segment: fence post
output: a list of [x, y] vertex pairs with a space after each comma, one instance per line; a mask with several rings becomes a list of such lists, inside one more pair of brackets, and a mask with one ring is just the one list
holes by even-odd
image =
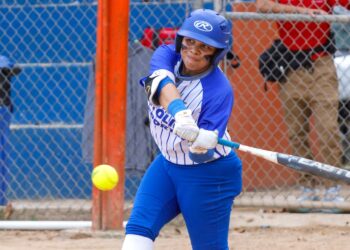
[[124, 164], [126, 115], [127, 63], [128, 39], [129, 7], [129, 1], [98, 0], [97, 35], [96, 70], [96, 97], [94, 147], [94, 166], [104, 163], [109, 164], [115, 167], [119, 173], [120, 179], [118, 186], [113, 190], [106, 192], [99, 191], [93, 187], [92, 227], [99, 230], [122, 229], [123, 223], [124, 197]]

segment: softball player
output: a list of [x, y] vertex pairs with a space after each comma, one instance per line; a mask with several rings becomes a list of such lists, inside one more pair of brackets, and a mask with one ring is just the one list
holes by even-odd
[[153, 250], [153, 243], [163, 226], [182, 212], [194, 250], [215, 250], [228, 249], [228, 234], [230, 213], [234, 198], [242, 191], [242, 164], [236, 153], [229, 148], [217, 144], [218, 136], [230, 140], [227, 130], [227, 125], [234, 102], [233, 91], [228, 80], [218, 66], [219, 61], [223, 59], [230, 47], [231, 25], [224, 17], [211, 10], [195, 10], [184, 22], [178, 32], [174, 45], [163, 45], [154, 52], [151, 61], [151, 74], [140, 81], [148, 94], [150, 125], [152, 135], [161, 153], [152, 163], [145, 174], [136, 195], [133, 209], [126, 227], [126, 235], [122, 250]]

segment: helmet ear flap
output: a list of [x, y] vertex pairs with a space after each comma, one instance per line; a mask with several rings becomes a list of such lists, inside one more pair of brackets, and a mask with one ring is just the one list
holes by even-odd
[[213, 64], [216, 65], [222, 60], [228, 51], [227, 49], [218, 49], [214, 56], [213, 57]]

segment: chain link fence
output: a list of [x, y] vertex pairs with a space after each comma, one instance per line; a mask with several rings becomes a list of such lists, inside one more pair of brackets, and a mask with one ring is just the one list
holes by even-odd
[[[344, 168], [348, 168], [349, 161], [348, 110], [348, 103], [349, 79], [346, 75], [348, 64], [350, 48], [347, 40], [349, 23], [349, 12], [339, 7], [334, 8], [334, 16], [320, 16], [313, 18], [308, 15], [265, 14], [257, 13], [256, 3], [234, 3], [232, 12], [226, 14], [234, 20], [234, 49], [242, 60], [242, 66], [233, 72], [230, 68], [227, 72], [236, 91], [236, 102], [232, 118], [233, 137], [243, 144], [279, 152], [297, 155]], [[244, 175], [245, 181], [245, 190], [235, 204], [241, 205], [272, 206], [293, 210], [303, 207], [313, 208], [340, 207], [344, 210], [349, 210], [349, 186], [317, 178], [311, 178], [278, 166], [272, 165], [261, 159], [241, 154], [245, 167]], [[303, 65], [308, 62], [307, 57], [303, 60], [301, 68], [295, 69], [287, 68], [299, 59], [301, 52], [296, 52], [295, 47], [307, 48], [308, 44], [301, 34], [311, 37], [311, 40], [326, 39], [327, 34], [312, 34], [320, 22], [329, 22], [335, 38], [329, 40], [329, 45], [322, 46], [317, 53], [323, 53], [330, 45], [335, 46], [335, 62], [325, 59], [322, 55], [308, 66]], [[295, 48], [293, 53], [276, 47], [276, 57], [283, 61], [286, 79], [272, 83], [266, 80], [259, 71], [259, 58], [274, 43], [281, 38], [290, 43], [290, 48]], [[329, 192], [336, 189], [345, 200], [343, 203], [325, 202]], [[323, 73], [333, 69], [337, 73], [326, 79]], [[291, 30], [299, 30], [293, 41]], [[333, 121], [333, 127], [328, 131], [324, 128]], [[303, 199], [312, 197], [315, 201], [310, 203]], [[316, 186], [315, 193], [309, 192], [312, 186]], [[298, 133], [293, 135], [290, 131], [297, 128]], [[304, 102], [300, 100], [300, 96], [305, 96]], [[325, 117], [321, 121], [320, 113]], [[333, 108], [327, 107], [332, 102]], [[306, 20], [307, 26], [301, 23]], [[336, 90], [332, 95], [332, 87]], [[339, 143], [339, 151], [335, 150]], [[310, 151], [306, 148], [309, 143]], [[323, 68], [319, 72], [316, 68]], [[328, 189], [331, 185], [335, 188]], [[336, 89], [339, 84], [338, 93]]]
[[[0, 18], [3, 29], [0, 39], [0, 54], [14, 62], [10, 68], [20, 67], [21, 72], [11, 78], [11, 99], [13, 106], [7, 143], [2, 145], [0, 181], [0, 202], [5, 218], [48, 219], [83, 219], [90, 220], [91, 200], [91, 188], [90, 173], [92, 169], [93, 149], [94, 67], [94, 58], [96, 46], [96, 30], [97, 0], [70, 1], [66, 0], [5, 0], [0, 3]], [[266, 84], [258, 69], [258, 57], [278, 36], [276, 22], [265, 17], [256, 20], [243, 13], [240, 17], [232, 17], [234, 28], [234, 42], [233, 51], [240, 57], [240, 67], [235, 69], [233, 61], [227, 59], [223, 66], [235, 90], [235, 106], [229, 126], [233, 140], [251, 146], [286, 153], [292, 153], [277, 84]], [[214, 1], [134, 1], [130, 2], [128, 82], [126, 172], [125, 197], [131, 202], [146, 168], [158, 152], [149, 134], [146, 100], [143, 90], [137, 80], [148, 73], [148, 62], [156, 46], [173, 41], [177, 29], [190, 11], [198, 7], [215, 8]], [[239, 206], [274, 206], [295, 208], [301, 205], [296, 200], [300, 191], [299, 174], [255, 157], [239, 153], [244, 163], [244, 191], [235, 203]], [[350, 93], [349, 80], [350, 24], [333, 22], [337, 47], [336, 59], [339, 87], [339, 127], [341, 131], [342, 153], [342, 167], [349, 165], [350, 149], [348, 128], [349, 124]], [[225, 9], [226, 14], [257, 11], [253, 2], [237, 2], [229, 1]], [[317, 161], [320, 144], [312, 126], [310, 141]], [[348, 186], [343, 185], [342, 194], [345, 199], [343, 208], [349, 210], [350, 195]], [[337, 14], [348, 14], [344, 9], [336, 9]], [[331, 204], [312, 205], [308, 206], [335, 206]]]
[[[86, 102], [86, 97], [96, 46], [96, 15], [97, 5], [96, 1], [86, 0], [79, 1], [67, 0], [5, 0], [0, 3], [0, 15], [2, 31], [0, 38], [0, 54], [13, 62], [21, 71], [18, 75], [11, 77], [11, 99], [13, 106], [13, 110], [11, 114], [10, 132], [1, 136], [8, 139], [8, 143], [1, 145], [1, 174], [0, 206], [5, 206], [5, 218], [16, 218], [16, 216], [34, 219], [65, 219], [65, 211], [78, 211], [86, 208], [86, 201], [91, 199], [91, 187], [90, 174], [92, 167], [91, 163], [83, 158], [82, 135]], [[71, 218], [79, 219], [80, 212], [76, 212]], [[50, 208], [54, 214], [49, 216]]]

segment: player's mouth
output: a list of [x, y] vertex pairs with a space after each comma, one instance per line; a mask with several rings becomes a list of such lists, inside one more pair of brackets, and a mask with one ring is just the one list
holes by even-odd
[[193, 63], [197, 63], [201, 61], [201, 58], [195, 57], [188, 55], [187, 58], [188, 61]]

